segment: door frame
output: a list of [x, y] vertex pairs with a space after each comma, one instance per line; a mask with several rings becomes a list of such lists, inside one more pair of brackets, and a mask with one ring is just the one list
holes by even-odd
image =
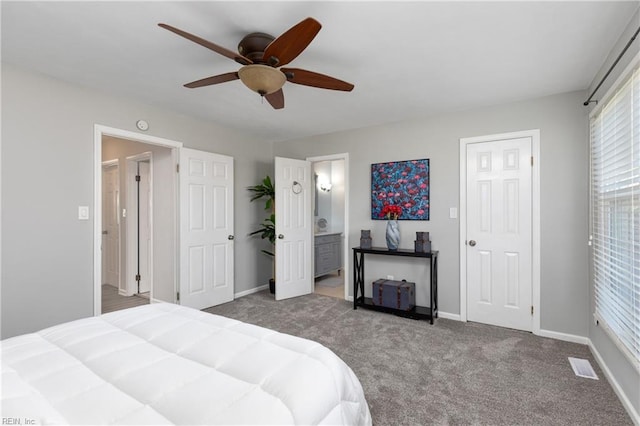
[[[352, 286], [349, 281], [349, 277], [351, 277], [349, 259], [350, 261], [349, 238], [349, 203], [350, 199], [349, 192], [349, 153], [338, 153], [321, 156], [307, 157], [306, 160], [312, 163], [325, 161], [344, 160], [344, 223], [342, 255], [343, 257], [342, 263], [343, 267], [344, 293], [344, 299], [348, 301], [353, 301], [353, 296], [349, 296], [349, 290]], [[314, 269], [315, 257], [311, 256], [312, 272]], [[313, 222], [313, 214], [314, 208], [310, 211], [312, 215], [311, 219]]]
[[[136, 176], [138, 172], [138, 163], [148, 161], [150, 166], [150, 191], [151, 193], [149, 201], [149, 226], [151, 230], [151, 239], [152, 243], [150, 249], [149, 257], [153, 260], [153, 161], [152, 152], [148, 151], [146, 152], [126, 157], [126, 175], [127, 217], [134, 212], [132, 206], [136, 206], [138, 215], [139, 210], [137, 192], [131, 190], [136, 187]], [[138, 221], [130, 221], [132, 226], [127, 225], [126, 240], [126, 250], [127, 256], [125, 264], [125, 288], [119, 293], [124, 296], [129, 296], [137, 294], [137, 285], [133, 271], [136, 271], [138, 262], [137, 254], [139, 242], [137, 238], [138, 234]], [[150, 289], [149, 299], [153, 301], [153, 268], [149, 271]]]
[[459, 231], [460, 239], [459, 243], [460, 283], [460, 321], [467, 322], [467, 267], [466, 244], [467, 239], [466, 228], [467, 217], [466, 212], [467, 157], [466, 150], [468, 144], [522, 138], [531, 138], [531, 151], [533, 159], [532, 172], [531, 204], [532, 214], [532, 299], [534, 310], [532, 328], [533, 334], [540, 334], [540, 238], [540, 129], [535, 129], [522, 131], [474, 137], [460, 138], [459, 154], [460, 158], [460, 198]]
[[[177, 141], [98, 124], [94, 124], [94, 159], [93, 163], [94, 181], [93, 220], [93, 276], [94, 298], [94, 316], [101, 315], [101, 303], [102, 251], [101, 247], [102, 227], [102, 143], [104, 135], [152, 145], [156, 145], [170, 148], [174, 164], [178, 164], [178, 151], [184, 144]], [[176, 200], [174, 206], [176, 221], [178, 217], [178, 203], [179, 191], [176, 189]], [[174, 283], [178, 282], [178, 262], [177, 255], [174, 260], [175, 266], [175, 272]], [[176, 225], [174, 235], [174, 240], [177, 248], [179, 232]], [[175, 187], [178, 188], [178, 173], [175, 173]]]
[[[117, 174], [118, 194], [116, 202], [116, 219], [118, 231], [117, 258], [118, 278], [117, 287], [119, 292], [122, 283], [121, 258], [121, 237], [122, 239], [121, 231], [120, 208], [120, 201], [121, 197], [120, 188], [120, 162], [118, 158], [101, 162], [102, 170], [103, 174], [106, 168], [111, 168], [115, 167], [118, 171]], [[103, 214], [101, 205], [101, 209], [98, 213], [96, 209], [96, 217], [99, 213], [101, 220], [101, 224]], [[101, 185], [100, 192], [100, 197], [104, 195], [102, 193], [103, 189]], [[101, 260], [101, 277], [103, 272], [102, 270], [103, 262]]]

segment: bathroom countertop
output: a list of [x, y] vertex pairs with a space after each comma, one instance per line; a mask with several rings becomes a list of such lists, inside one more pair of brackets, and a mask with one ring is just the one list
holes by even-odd
[[336, 232], [316, 232], [314, 235], [314, 237], [321, 236], [334, 235], [338, 234], [340, 235], [343, 233], [340, 231]]

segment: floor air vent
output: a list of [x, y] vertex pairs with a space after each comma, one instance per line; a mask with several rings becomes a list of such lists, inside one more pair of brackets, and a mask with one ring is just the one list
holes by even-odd
[[599, 380], [589, 361], [585, 359], [576, 358], [568, 357], [569, 361], [576, 376], [597, 380]]

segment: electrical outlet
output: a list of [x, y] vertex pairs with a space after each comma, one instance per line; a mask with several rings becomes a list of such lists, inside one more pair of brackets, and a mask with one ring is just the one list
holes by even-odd
[[387, 275], [386, 279], [387, 278], [389, 280], [394, 280], [394, 276], [392, 275]]

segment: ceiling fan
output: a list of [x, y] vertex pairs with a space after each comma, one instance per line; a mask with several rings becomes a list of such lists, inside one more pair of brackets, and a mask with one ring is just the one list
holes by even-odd
[[266, 33], [254, 32], [247, 35], [239, 42], [237, 53], [187, 32], [160, 22], [159, 26], [235, 61], [243, 66], [237, 71], [222, 74], [191, 82], [183, 85], [188, 88], [194, 88], [217, 84], [240, 79], [245, 85], [265, 98], [274, 109], [284, 109], [284, 96], [282, 87], [286, 81], [297, 84], [319, 88], [343, 91], [352, 91], [354, 85], [338, 79], [318, 73], [297, 68], [278, 68], [285, 66], [298, 56], [306, 48], [321, 29], [321, 24], [313, 18], [306, 18], [276, 38]]

